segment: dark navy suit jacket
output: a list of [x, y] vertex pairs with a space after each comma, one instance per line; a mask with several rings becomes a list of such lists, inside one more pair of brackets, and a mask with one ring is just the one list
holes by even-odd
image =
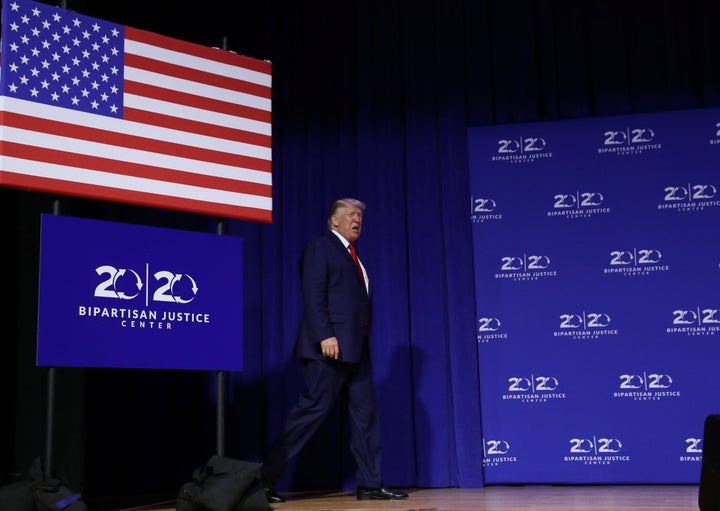
[[363, 354], [370, 329], [372, 312], [370, 296], [348, 250], [334, 232], [329, 231], [325, 236], [311, 241], [304, 248], [300, 262], [300, 276], [304, 309], [296, 335], [295, 356], [300, 358], [323, 359], [319, 342], [334, 335], [338, 340], [340, 352], [339, 361], [348, 362], [358, 362]]

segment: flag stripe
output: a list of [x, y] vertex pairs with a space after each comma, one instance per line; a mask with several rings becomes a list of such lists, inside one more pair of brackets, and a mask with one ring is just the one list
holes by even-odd
[[[161, 167], [138, 164], [132, 164], [125, 161], [91, 156], [53, 149], [49, 149], [5, 141], [2, 143], [3, 155], [20, 159], [45, 163], [70, 165], [77, 168], [95, 170], [128, 176], [141, 177], [163, 181], [178, 181], [176, 173], [171, 170]], [[185, 172], [182, 176], [182, 183], [188, 185], [223, 190], [266, 197], [271, 197], [271, 186], [266, 185]]]
[[230, 102], [195, 93], [190, 93], [175, 89], [154, 86], [146, 83], [131, 81], [126, 81], [125, 91], [126, 97], [126, 105], [128, 105], [127, 96], [132, 95], [180, 105], [191, 105], [195, 108], [225, 115], [229, 125], [237, 126], [238, 118], [251, 119], [258, 122], [252, 124], [254, 131], [260, 134], [269, 134], [271, 118], [271, 112], [247, 106], [234, 102]]
[[[205, 85], [233, 91], [246, 95], [257, 96], [256, 102], [261, 105], [268, 105], [271, 97], [271, 89], [267, 86], [236, 79], [227, 76], [192, 68], [186, 67], [187, 63], [182, 66], [154, 59], [140, 55], [135, 55], [128, 52], [125, 57], [125, 63], [126, 69], [140, 69], [151, 70], [159, 75], [173, 76]], [[126, 79], [130, 76], [126, 72]], [[252, 97], [247, 101], [253, 101]], [[262, 97], [265, 101], [258, 99]]]
[[178, 64], [185, 67], [213, 72], [220, 75], [229, 76], [270, 87], [271, 83], [271, 63], [191, 43], [135, 28], [126, 26], [125, 33], [127, 52], [135, 54], [146, 54], [156, 60]]
[[[241, 122], [235, 117], [219, 112], [210, 112], [190, 106], [129, 94], [125, 94], [125, 103], [127, 107], [143, 110], [146, 110], [149, 114], [153, 112], [173, 117], [177, 117], [183, 119], [191, 119], [213, 125], [223, 126], [228, 128], [235, 129], [239, 126], [243, 127], [245, 131], [261, 135], [270, 136], [271, 128], [270, 123], [264, 123], [246, 119]], [[184, 123], [179, 123], [176, 127], [184, 127]]]
[[10, 157], [3, 154], [0, 158], [0, 168], [4, 171], [49, 179], [56, 179], [91, 185], [110, 187], [116, 189], [124, 189], [136, 192], [147, 192], [155, 194], [163, 194], [176, 198], [214, 202], [219, 202], [236, 206], [252, 206], [260, 209], [269, 207], [270, 198], [232, 192], [224, 190], [209, 189], [190, 185], [154, 180], [142, 177], [128, 176], [99, 171], [77, 168], [69, 165], [55, 164]]
[[[144, 82], [168, 90], [175, 90], [188, 93], [191, 98], [201, 98], [206, 97], [259, 110], [269, 111], [269, 100], [262, 99], [242, 92], [214, 86], [177, 76], [160, 74], [154, 71], [140, 68], [125, 67], [125, 77], [126, 81]], [[192, 76], [192, 70], [187, 70], [189, 75]]]
[[213, 136], [244, 143], [265, 147], [271, 147], [271, 137], [251, 132], [226, 127], [209, 123], [180, 118], [169, 115], [151, 113], [141, 109], [130, 108], [125, 107], [125, 116], [126, 120], [162, 127], [173, 129], [177, 126], [179, 122], [183, 123], [184, 131], [201, 135]]
[[[35, 137], [44, 137], [35, 140], [36, 145], [51, 144], [54, 137], [44, 138], [46, 134], [64, 138], [54, 144], [61, 149], [73, 146], [73, 151], [88, 151], [100, 157], [109, 151], [135, 162], [143, 158], [165, 160], [165, 166], [177, 169], [205, 173], [205, 168], [212, 169], [215, 164], [245, 169], [245, 173], [238, 173], [239, 178], [258, 181], [268, 179], [271, 162], [260, 157], [262, 153], [249, 156], [238, 154], [239, 150], [248, 151], [245, 144], [163, 128], [71, 111], [66, 116], [68, 122], [57, 120], [67, 110], [32, 103], [31, 115], [21, 115], [8, 111], [3, 114], [3, 125], [37, 132], [27, 134], [27, 139], [31, 141]], [[237, 170], [228, 168], [226, 177]], [[138, 136], [133, 132], [141, 132], [149, 136]], [[5, 98], [6, 102], [15, 104], [15, 100]], [[43, 131], [36, 131], [40, 121]], [[173, 139], [178, 142], [166, 142], [165, 139]], [[26, 102], [16, 106], [29, 106]], [[24, 142], [20, 138], [13, 141]], [[267, 154], [270, 149], [263, 149]], [[211, 147], [206, 149], [202, 145]]]
[[[252, 171], [248, 172], [249, 179], [239, 179], [235, 167], [216, 165], [212, 166], [203, 162], [195, 162], [176, 158], [172, 160], [184, 165], [175, 169], [167, 167], [167, 159], [150, 153], [149, 157], [141, 150], [114, 151], [106, 145], [90, 142], [82, 142], [76, 139], [33, 132], [5, 126], [2, 132], [2, 140], [8, 144], [27, 145], [36, 149], [38, 156], [45, 153], [44, 160], [61, 163], [71, 161], [78, 162], [94, 162], [94, 166], [89, 170], [104, 170], [101, 163], [119, 171], [123, 168], [125, 173], [148, 171], [152, 169], [165, 169], [163, 175], [168, 181], [184, 183], [190, 179], [199, 179], [208, 178], [205, 182], [209, 187], [212, 182], [221, 189], [226, 186], [239, 186], [240, 184], [257, 185], [253, 190], [264, 191], [271, 186], [271, 174]], [[125, 167], [117, 167], [113, 162], [121, 162]], [[34, 159], [33, 153], [29, 153], [28, 159]], [[55, 154], [54, 158], [50, 158], [47, 154]], [[269, 195], [266, 191], [262, 195]]]
[[187, 200], [182, 198], [170, 197], [164, 194], [154, 194], [129, 190], [90, 185], [83, 183], [34, 176], [23, 173], [13, 173], [0, 170], [0, 183], [9, 187], [23, 189], [29, 188], [41, 192], [62, 194], [93, 199], [100, 197], [112, 196], [114, 201], [138, 205], [161, 207], [189, 212], [222, 217], [235, 218], [267, 223], [272, 222], [272, 212], [266, 208], [255, 208], [243, 206], [236, 206], [199, 200]]

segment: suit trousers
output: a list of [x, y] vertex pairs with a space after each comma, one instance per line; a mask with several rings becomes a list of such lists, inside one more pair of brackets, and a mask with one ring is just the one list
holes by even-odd
[[379, 420], [372, 380], [372, 369], [369, 354], [366, 350], [358, 363], [348, 363], [327, 359], [303, 359], [303, 372], [307, 388], [293, 407], [287, 419], [283, 432], [269, 450], [263, 462], [262, 476], [268, 480], [277, 482], [290, 461], [297, 455], [327, 417], [342, 391], [347, 391], [348, 407], [350, 422], [350, 447], [357, 464], [356, 478], [358, 486], [374, 488], [382, 486]]

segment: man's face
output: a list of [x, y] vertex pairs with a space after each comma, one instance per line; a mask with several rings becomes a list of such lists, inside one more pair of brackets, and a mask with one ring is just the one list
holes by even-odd
[[357, 240], [360, 236], [362, 225], [362, 217], [363, 213], [361, 209], [357, 207], [344, 207], [337, 210], [336, 214], [332, 218], [334, 228], [346, 239], [351, 243]]

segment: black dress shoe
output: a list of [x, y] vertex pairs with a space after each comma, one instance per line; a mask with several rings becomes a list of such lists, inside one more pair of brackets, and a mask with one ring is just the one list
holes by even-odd
[[287, 501], [283, 497], [278, 494], [273, 483], [267, 480], [261, 478], [263, 488], [266, 498], [269, 503], [282, 503]]
[[279, 495], [275, 489], [271, 487], [272, 488], [265, 488], [265, 492], [266, 498], [269, 503], [281, 503], [286, 502], [286, 499]]
[[390, 500], [403, 499], [408, 497], [408, 494], [402, 491], [389, 489], [384, 487], [376, 488], [369, 488], [359, 487], [357, 490], [357, 500]]

